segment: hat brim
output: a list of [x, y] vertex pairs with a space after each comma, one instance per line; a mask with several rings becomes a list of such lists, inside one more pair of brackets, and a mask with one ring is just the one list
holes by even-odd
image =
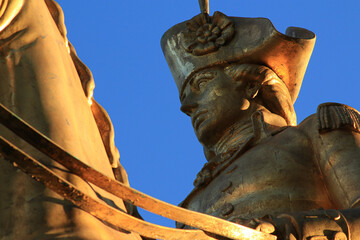
[[291, 27], [283, 34], [277, 31], [269, 19], [261, 18], [251, 18], [229, 17], [233, 23], [235, 31], [233, 39], [227, 44], [221, 47], [216, 51], [206, 54], [198, 56], [191, 54], [184, 48], [183, 44], [182, 33], [187, 30], [186, 22], [182, 22], [169, 29], [163, 36], [161, 40], [161, 46], [180, 93], [190, 78], [197, 72], [210, 67], [226, 65], [234, 63], [243, 63], [264, 65], [270, 68], [283, 80], [287, 87], [294, 103], [299, 93], [304, 75], [314, 47], [316, 37], [314, 33], [302, 28]]

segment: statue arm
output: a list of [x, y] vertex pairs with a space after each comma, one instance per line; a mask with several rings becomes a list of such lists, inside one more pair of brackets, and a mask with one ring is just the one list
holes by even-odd
[[314, 210], [282, 214], [271, 219], [263, 219], [268, 222], [272, 222], [276, 228], [275, 235], [280, 236], [286, 239], [343, 239], [360, 240], [360, 141], [360, 113], [356, 110], [346, 105], [333, 103], [327, 103], [319, 106], [317, 113], [314, 117], [310, 117], [303, 126], [311, 137], [315, 151], [317, 153], [316, 162], [324, 182], [334, 206], [337, 210], [327, 209]]
[[332, 237], [331, 239], [339, 239], [334, 236], [342, 236], [345, 234], [348, 239], [356, 240], [360, 238], [360, 143], [360, 113], [356, 110], [346, 105], [334, 103], [326, 103], [320, 105], [317, 112], [316, 122], [312, 122], [313, 130], [314, 148], [318, 152], [317, 157], [317, 162], [329, 194], [336, 208], [341, 210], [322, 210], [291, 214], [292, 220], [287, 222], [296, 223], [299, 236], [320, 236], [322, 232]]
[[320, 105], [318, 109], [318, 131], [317, 144], [316, 148], [319, 149], [319, 159], [318, 163], [325, 180], [330, 196], [339, 209], [352, 208], [359, 205], [360, 191], [360, 126], [360, 116], [359, 112], [352, 108], [341, 104], [329, 103]]
[[[347, 238], [353, 240], [360, 239], [360, 161], [360, 133], [354, 129], [346, 128], [342, 128], [320, 133], [319, 138], [319, 144], [318, 149], [320, 149], [319, 166], [324, 178], [329, 194], [338, 210], [338, 214], [326, 214], [327, 211], [336, 211], [334, 210], [326, 210], [324, 215], [316, 215], [315, 220], [307, 215], [302, 217], [303, 226], [308, 226], [309, 231], [313, 231], [312, 224], [319, 224], [319, 229], [331, 230], [335, 234], [346, 234]], [[329, 224], [334, 226], [329, 228]]]
[[344, 130], [338, 130], [320, 134], [321, 150], [319, 165], [324, 176], [330, 195], [339, 208], [350, 208], [355, 207], [360, 204], [359, 200], [360, 198], [360, 151], [360, 133], [354, 131]]

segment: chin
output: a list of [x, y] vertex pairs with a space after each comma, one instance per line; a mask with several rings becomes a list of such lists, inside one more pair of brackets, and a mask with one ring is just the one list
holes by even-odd
[[212, 146], [217, 143], [220, 138], [219, 135], [218, 137], [220, 131], [217, 129], [214, 123], [215, 122], [210, 120], [212, 119], [210, 119], [205, 121], [197, 128], [199, 129], [195, 130], [195, 133], [199, 141], [202, 145], [207, 146], [207, 147]]

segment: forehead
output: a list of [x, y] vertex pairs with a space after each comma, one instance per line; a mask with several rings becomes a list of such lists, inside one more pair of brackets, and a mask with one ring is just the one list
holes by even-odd
[[185, 80], [181, 90], [181, 94], [188, 88], [192, 86], [194, 84], [199, 80], [205, 78], [214, 78], [219, 73], [223, 72], [223, 69], [218, 67], [213, 67], [215, 68], [207, 68], [199, 71], [195, 73], [186, 80]]

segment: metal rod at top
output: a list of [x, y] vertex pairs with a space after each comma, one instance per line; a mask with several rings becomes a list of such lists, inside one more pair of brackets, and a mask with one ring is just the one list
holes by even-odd
[[209, 14], [209, 0], [199, 0], [199, 2], [201, 13], [205, 13]]

